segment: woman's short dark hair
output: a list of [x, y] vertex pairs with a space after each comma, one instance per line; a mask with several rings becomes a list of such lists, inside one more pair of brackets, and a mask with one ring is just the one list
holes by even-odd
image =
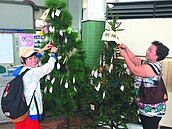
[[160, 61], [166, 58], [166, 57], [169, 53], [169, 48], [164, 45], [159, 41], [153, 41], [152, 44], [153, 45], [157, 46], [156, 55], [158, 56], [157, 61]]
[[[28, 57], [21, 57], [22, 58], [21, 62], [22, 64], [26, 64], [26, 60]], [[35, 56], [37, 56], [37, 52], [35, 52], [29, 56], [30, 57]]]

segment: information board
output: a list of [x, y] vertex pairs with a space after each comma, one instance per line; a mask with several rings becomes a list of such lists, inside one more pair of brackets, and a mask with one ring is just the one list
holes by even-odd
[[0, 63], [14, 63], [13, 50], [13, 34], [6, 34], [0, 33]]

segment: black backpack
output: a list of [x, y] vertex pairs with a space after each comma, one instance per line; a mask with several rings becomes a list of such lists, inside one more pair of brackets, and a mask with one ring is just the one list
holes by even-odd
[[[24, 90], [23, 81], [22, 79], [24, 75], [29, 69], [27, 69], [19, 75], [17, 76], [9, 82], [7, 84], [3, 92], [1, 100], [1, 107], [3, 112], [7, 118], [13, 122], [18, 122], [22, 121], [28, 116], [28, 112], [30, 104], [27, 107], [26, 101], [24, 95]], [[32, 97], [33, 98], [34, 94]]]

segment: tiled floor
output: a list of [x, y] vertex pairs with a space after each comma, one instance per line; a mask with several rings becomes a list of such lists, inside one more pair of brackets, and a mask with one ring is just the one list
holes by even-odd
[[[57, 120], [58, 119], [51, 118], [51, 119], [43, 121], [41, 124], [41, 129], [66, 129], [66, 125], [67, 125], [66, 121], [61, 119]], [[92, 122], [91, 120], [83, 121], [85, 122], [81, 121], [81, 119], [79, 118], [75, 118], [71, 119], [70, 123], [71, 129], [80, 129], [87, 123], [91, 124]]]
[[[41, 122], [40, 127], [41, 125], [41, 129], [66, 129], [66, 121], [58, 118], [56, 117], [49, 117], [45, 119]], [[82, 129], [80, 128], [84, 125], [83, 121], [82, 123], [80, 118], [73, 118], [75, 119], [71, 119], [71, 129]], [[0, 129], [12, 129], [14, 128], [14, 124], [12, 123], [1, 123], [0, 125]], [[90, 123], [91, 121], [89, 120], [88, 122]]]
[[[64, 120], [60, 120], [54, 117], [51, 118], [51, 117], [48, 118], [42, 121], [40, 125], [41, 125], [41, 129], [66, 129], [64, 125], [65, 125], [65, 121]], [[80, 119], [77, 118], [71, 121], [75, 124], [73, 124], [71, 125], [71, 129], [81, 129], [81, 124], [79, 123], [81, 123]], [[12, 123], [1, 123], [0, 125], [0, 129], [14, 129], [13, 126], [15, 125]], [[172, 129], [171, 127], [161, 127], [161, 129]], [[109, 128], [105, 128], [103, 129], [108, 129]], [[100, 128], [102, 129], [104, 128]]]

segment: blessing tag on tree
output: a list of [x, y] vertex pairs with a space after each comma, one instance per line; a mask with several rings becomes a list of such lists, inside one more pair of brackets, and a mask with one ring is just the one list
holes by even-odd
[[51, 9], [46, 9], [42, 15], [40, 19], [45, 20], [47, 17], [50, 10]]
[[95, 105], [91, 104], [90, 105], [91, 110], [95, 110]]
[[113, 31], [106, 31], [108, 30], [104, 31], [103, 35], [101, 40], [106, 41], [114, 41], [118, 44], [120, 44], [120, 42], [118, 38], [116, 33]]

